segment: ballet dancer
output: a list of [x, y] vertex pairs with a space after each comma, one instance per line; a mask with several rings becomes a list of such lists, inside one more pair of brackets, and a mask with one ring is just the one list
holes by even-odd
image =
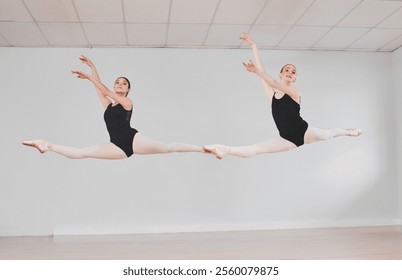
[[214, 154], [218, 159], [222, 159], [226, 154], [245, 158], [265, 153], [272, 153], [288, 151], [303, 145], [329, 139], [340, 136], [358, 136], [362, 134], [361, 129], [340, 129], [336, 128], [326, 129], [322, 129], [310, 126], [300, 115], [300, 91], [292, 86], [296, 79], [297, 73], [296, 67], [291, 64], [284, 65], [279, 74], [280, 83], [265, 73], [263, 65], [259, 55], [258, 48], [251, 38], [247, 34], [243, 34], [240, 38], [246, 42], [252, 49], [256, 63], [256, 66], [251, 60], [247, 63], [243, 63], [247, 71], [257, 74], [260, 78], [266, 95], [271, 104], [273, 117], [278, 130], [280, 137], [270, 139], [263, 142], [248, 146], [229, 146], [218, 144], [204, 146], [204, 149]]
[[133, 103], [127, 96], [131, 89], [130, 81], [124, 77], [117, 78], [114, 84], [114, 91], [109, 90], [100, 80], [96, 67], [88, 57], [81, 55], [79, 59], [91, 69], [92, 75], [86, 73], [81, 71], [72, 71], [78, 78], [88, 80], [94, 84], [99, 98], [105, 109], [104, 116], [105, 123], [110, 136], [110, 142], [90, 147], [78, 148], [63, 146], [39, 139], [22, 141], [23, 145], [34, 147], [42, 153], [50, 151], [64, 156], [71, 159], [81, 159], [86, 158], [107, 159], [114, 160], [127, 158], [134, 154], [142, 155], [151, 154], [162, 154], [176, 152], [206, 152], [202, 147], [188, 144], [178, 143], [166, 144], [155, 141], [144, 136], [135, 129], [130, 127], [130, 121], [133, 107]]

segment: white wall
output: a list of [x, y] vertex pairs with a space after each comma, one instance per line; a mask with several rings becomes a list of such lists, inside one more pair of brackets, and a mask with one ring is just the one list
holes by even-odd
[[29, 235], [199, 231], [394, 224], [398, 217], [393, 99], [387, 97], [392, 90], [392, 54], [368, 53], [284, 51], [262, 51], [267, 70], [274, 77], [284, 63], [293, 63], [298, 66], [299, 75], [296, 85], [303, 91], [302, 116], [314, 127], [359, 127], [365, 131], [360, 138], [342, 138], [307, 146], [285, 153], [260, 156], [248, 159], [228, 157], [221, 161], [203, 154], [187, 154], [136, 156], [124, 161], [70, 160], [51, 153], [43, 155], [19, 143], [24, 138], [42, 138], [65, 145], [82, 146], [94, 145], [108, 140], [101, 106], [91, 85], [70, 75], [71, 69], [86, 69], [77, 59], [80, 53], [88, 54], [97, 65], [104, 82], [110, 86], [118, 75], [127, 75], [134, 85], [131, 96], [135, 104], [132, 125], [145, 135], [164, 142], [179, 141], [202, 145], [218, 142], [234, 145], [255, 143], [278, 135], [271, 116], [270, 108], [257, 78], [242, 68], [241, 61], [251, 58], [251, 50], [140, 49], [58, 49], [0, 48], [0, 72], [3, 102], [0, 112], [2, 154], [1, 159], [0, 235]]
[[402, 76], [402, 48], [401, 48], [393, 53], [393, 71], [394, 83], [395, 105], [395, 112], [396, 136], [396, 140], [397, 146], [396, 144], [397, 166], [397, 179], [399, 191], [399, 219], [400, 225], [402, 222], [402, 149], [400, 144], [402, 140], [402, 114], [401, 110], [402, 104], [402, 98], [401, 94], [402, 82], [401, 78]]

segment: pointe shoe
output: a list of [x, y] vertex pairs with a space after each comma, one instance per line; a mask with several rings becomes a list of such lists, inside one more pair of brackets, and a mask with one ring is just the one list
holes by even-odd
[[350, 128], [352, 129], [347, 129], [349, 132], [349, 136], [357, 137], [361, 135], [363, 132], [363, 131], [359, 129], [357, 129], [353, 128], [355, 129]]
[[44, 153], [47, 151], [51, 150], [51, 145], [48, 143], [42, 140], [23, 140], [22, 143], [23, 145], [33, 147], [39, 150], [39, 152]]
[[212, 146], [204, 146], [203, 148], [206, 152], [214, 154], [216, 157], [217, 158], [221, 160], [222, 159], [224, 155], [222, 151], [217, 147], [214, 145], [210, 145]]

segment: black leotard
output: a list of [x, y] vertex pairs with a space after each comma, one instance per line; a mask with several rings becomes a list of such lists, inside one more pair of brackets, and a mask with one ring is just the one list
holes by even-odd
[[280, 135], [283, 138], [293, 143], [297, 146], [300, 146], [304, 144], [304, 135], [308, 127], [308, 123], [301, 118], [300, 113], [300, 105], [292, 99], [289, 95], [285, 94], [282, 98], [278, 99], [275, 96], [276, 92], [275, 91], [272, 101], [272, 114]]
[[104, 118], [110, 137], [110, 141], [124, 151], [128, 158], [133, 154], [133, 140], [135, 135], [138, 131], [130, 126], [130, 121], [132, 113], [132, 110], [128, 111], [120, 104], [113, 106], [110, 103], [104, 114]]

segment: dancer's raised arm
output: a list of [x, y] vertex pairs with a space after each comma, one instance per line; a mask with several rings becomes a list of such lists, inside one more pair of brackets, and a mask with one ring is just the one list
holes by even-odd
[[[264, 72], [265, 72], [265, 70], [261, 59], [259, 53], [258, 49], [256, 45], [252, 39], [245, 33], [243, 33], [240, 38], [241, 39], [243, 40], [252, 48], [254, 56], [256, 62], [256, 66]], [[265, 93], [269, 100], [270, 101], [271, 101], [274, 93], [274, 91], [270, 85], [263, 79], [261, 77], [261, 82], [264, 89]]]
[[[290, 84], [294, 82], [296, 73], [295, 72], [291, 72], [292, 70], [286, 68], [282, 71], [281, 75], [282, 75], [287, 78], [286, 79], [282, 78], [283, 83], [281, 83], [277, 81], [268, 75], [259, 68], [255, 66], [253, 62], [251, 60], [247, 63], [242, 63], [249, 72], [255, 73], [268, 84], [271, 88], [279, 90], [287, 94], [294, 100], [298, 103], [299, 103], [300, 91], [292, 86]], [[286, 85], [285, 82], [289, 82]]]
[[[82, 61], [81, 62], [85, 64], [91, 68], [93, 78], [101, 82], [99, 75], [95, 66], [91, 60], [87, 57], [83, 55], [82, 55], [78, 58]], [[99, 88], [95, 86], [98, 96], [105, 109], [106, 109], [111, 102], [99, 89]]]
[[[75, 70], [71, 72], [74, 74], [79, 78], [82, 79], [87, 79], [93, 83], [96, 87], [98, 92], [105, 98], [109, 100], [107, 97], [111, 98], [112, 99], [116, 102], [120, 104], [128, 111], [132, 109], [132, 101], [124, 95], [118, 94], [117, 93], [110, 90], [103, 84], [97, 79], [95, 77], [81, 71], [77, 71]], [[124, 79], [117, 79], [115, 83], [115, 88], [120, 88], [120, 83], [126, 83], [128, 82]], [[106, 107], [110, 104], [110, 100], [108, 104]]]

